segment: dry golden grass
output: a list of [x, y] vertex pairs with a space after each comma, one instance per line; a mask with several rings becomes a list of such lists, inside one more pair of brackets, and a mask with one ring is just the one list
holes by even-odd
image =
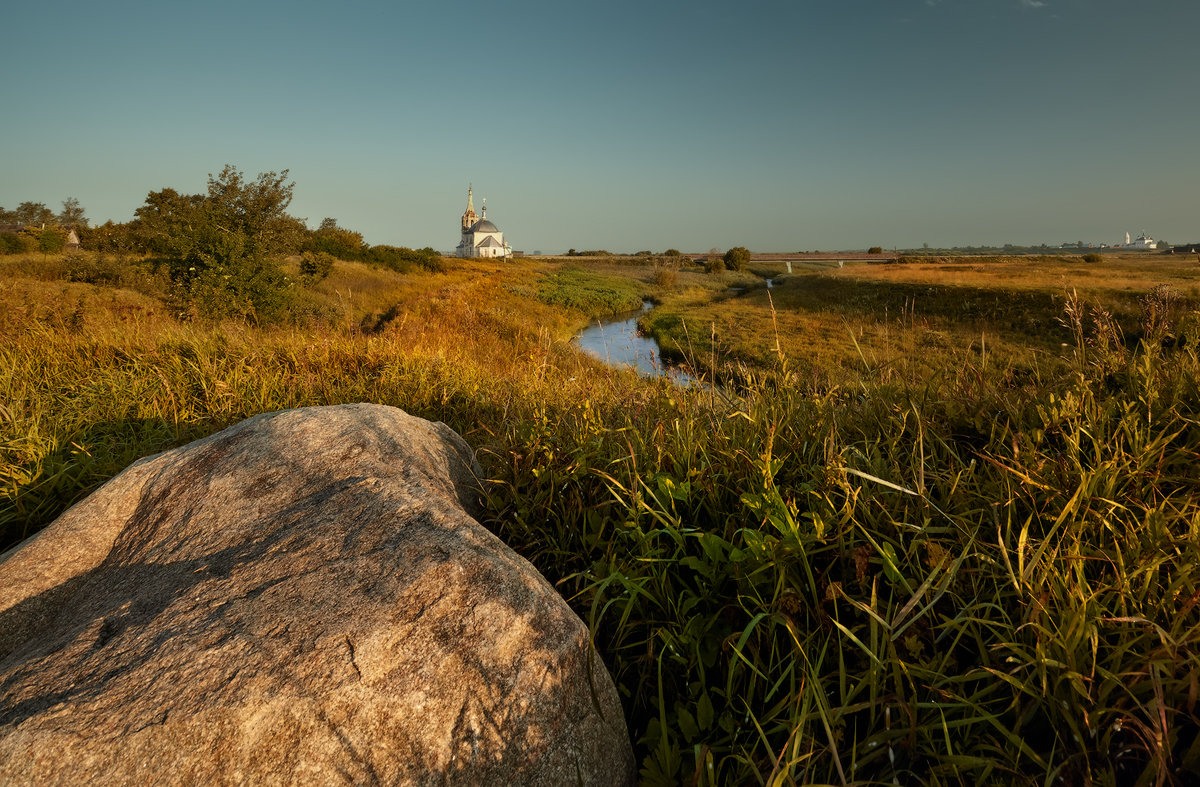
[[[1194, 322], [1184, 343], [1169, 344], [1171, 310], [1128, 347], [1095, 330], [1082, 303], [1057, 296], [1058, 283], [1003, 290], [965, 281], [880, 280], [857, 272], [792, 277], [773, 292], [774, 313], [765, 289], [712, 300], [734, 278], [684, 272], [652, 316], [686, 313], [698, 344], [719, 331], [718, 343], [772, 363], [722, 391], [682, 389], [600, 366], [566, 342], [585, 312], [549, 306], [540, 285], [604, 293], [594, 274], [562, 276], [560, 264], [453, 262], [447, 272], [401, 274], [342, 264], [311, 294], [313, 308], [330, 319], [290, 328], [176, 322], [152, 297], [129, 290], [0, 273], [0, 528], [9, 541], [31, 532], [138, 457], [182, 443], [263, 410], [354, 401], [381, 402], [452, 425], [476, 449], [489, 483], [485, 523], [537, 566], [581, 614], [618, 685], [646, 784], [1186, 784], [1200, 777], [1200, 721], [1195, 700], [1200, 669], [1199, 357]], [[981, 323], [998, 322], [1019, 348], [1041, 340], [1022, 320], [1049, 319], [1072, 340], [1066, 372], [1014, 376], [971, 338]], [[850, 389], [816, 379], [845, 360], [858, 377]], [[636, 281], [612, 291], [641, 292], [646, 271], [630, 270]], [[771, 361], [778, 334], [790, 363]]]
[[1106, 254], [1098, 264], [1085, 262], [1079, 257], [1013, 257], [998, 261], [978, 262], [969, 257], [955, 258], [947, 261], [884, 265], [870, 264], [851, 264], [841, 269], [831, 269], [828, 275], [878, 281], [1010, 289], [1043, 290], [1049, 288], [1061, 291], [1075, 289], [1082, 295], [1097, 295], [1107, 292], [1144, 292], [1159, 284], [1167, 283], [1182, 290], [1192, 298], [1200, 293], [1200, 262], [1187, 255], [1141, 255], [1123, 256]]
[[916, 381], [937, 369], [960, 367], [969, 359], [1011, 367], [1021, 374], [1043, 367], [1055, 368], [1071, 355], [1071, 334], [1060, 321], [1063, 305], [1071, 293], [1112, 316], [1116, 326], [1132, 341], [1141, 335], [1142, 297], [1164, 285], [1183, 301], [1200, 301], [1200, 264], [1187, 255], [1106, 255], [1100, 263], [1086, 263], [1079, 257], [948, 258], [902, 264], [847, 263], [843, 268], [828, 262], [793, 263], [790, 275], [782, 262], [756, 262], [751, 266], [758, 276], [774, 276], [776, 287], [767, 291], [759, 277], [749, 277], [754, 286], [742, 293], [712, 297], [712, 291], [695, 285], [716, 283], [717, 277], [693, 278], [665, 297], [663, 306], [642, 320], [643, 326], [671, 352], [701, 368], [728, 369], [732, 363], [771, 368], [782, 359], [820, 380], [850, 382], [864, 374], [896, 374], [898, 379]]

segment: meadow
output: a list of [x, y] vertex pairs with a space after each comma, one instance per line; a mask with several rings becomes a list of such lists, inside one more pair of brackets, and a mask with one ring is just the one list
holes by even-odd
[[[0, 259], [0, 536], [6, 547], [31, 534], [132, 461], [268, 410], [354, 401], [382, 402], [451, 425], [474, 447], [487, 478], [487, 524], [553, 582], [587, 623], [622, 696], [645, 784], [1175, 784], [1200, 780], [1200, 481], [1199, 265], [1160, 256], [1086, 263], [1076, 258], [950, 259], [901, 265], [793, 266], [759, 262], [739, 274], [593, 261], [461, 261], [404, 274], [344, 261], [298, 296], [294, 324], [270, 327], [182, 320], [170, 305], [169, 285], [149, 261], [37, 255]], [[644, 325], [690, 366], [721, 385], [686, 389], [606, 367], [574, 350], [568, 339], [586, 321], [645, 299], [657, 302]]]

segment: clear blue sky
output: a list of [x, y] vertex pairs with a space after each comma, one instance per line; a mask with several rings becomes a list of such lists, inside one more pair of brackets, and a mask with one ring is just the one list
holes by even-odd
[[1113, 243], [1142, 230], [1173, 242], [1200, 241], [1200, 3], [1195, 0], [796, 0], [792, 2], [394, 2], [67, 2], [8, 7], [0, 63], [0, 206], [40, 200], [57, 211], [65, 197], [76, 196], [94, 222], [128, 220], [150, 190], [203, 191], [208, 175], [231, 163], [250, 175], [287, 168], [296, 185], [291, 211], [314, 226], [328, 215], [375, 243], [453, 249], [469, 182], [515, 249], [551, 252], [574, 248], [705, 250], [740, 245], [761, 251], [1083, 241]]

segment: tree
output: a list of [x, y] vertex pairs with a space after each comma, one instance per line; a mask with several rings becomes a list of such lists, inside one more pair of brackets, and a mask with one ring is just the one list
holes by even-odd
[[744, 247], [738, 246], [733, 247], [726, 251], [722, 258], [726, 267], [735, 270], [740, 271], [750, 262], [750, 252]]
[[183, 195], [171, 188], [165, 188], [160, 191], [149, 192], [144, 204], [135, 210], [135, 218], [130, 226], [138, 245], [148, 252], [159, 254], [176, 259], [185, 260], [190, 257], [200, 219], [201, 207], [205, 197], [201, 195]]
[[61, 252], [65, 245], [66, 237], [64, 233], [54, 229], [47, 228], [40, 231], [37, 239], [39, 250], [44, 254], [55, 254]]
[[94, 228], [88, 228], [80, 233], [81, 247], [91, 250], [115, 254], [123, 256], [140, 247], [139, 239], [135, 231], [134, 222], [118, 224], [110, 220]]
[[256, 322], [274, 322], [284, 317], [290, 304], [289, 284], [277, 265], [277, 258], [296, 249], [306, 233], [303, 222], [285, 213], [295, 184], [287, 182], [287, 171], [262, 173], [254, 180], [247, 180], [240, 171], [228, 164], [218, 176], [209, 175], [207, 195], [182, 195], [171, 188], [149, 193], [145, 204], [136, 211], [135, 230], [149, 248], [167, 258], [180, 298], [206, 317], [237, 316]]
[[878, 246], [873, 246], [868, 249], [868, 254], [882, 254], [882, 247]]
[[334, 219], [326, 218], [321, 223], [319, 229], [313, 232], [304, 244], [305, 250], [329, 254], [336, 258], [344, 260], [361, 260], [368, 247], [361, 234], [339, 227]]
[[221, 232], [240, 236], [243, 240], [247, 256], [258, 258], [289, 253], [298, 247], [306, 231], [302, 222], [286, 213], [286, 209], [291, 202], [294, 183], [286, 183], [288, 171], [260, 173], [255, 181], [247, 181], [239, 170], [227, 164], [218, 177], [209, 176], [206, 206], [209, 220]]
[[14, 212], [17, 223], [29, 226], [38, 226], [49, 223], [54, 223], [56, 218], [53, 212], [43, 203], [25, 202], [19, 204]]
[[86, 228], [88, 225], [88, 220], [85, 215], [84, 210], [77, 199], [70, 197], [62, 202], [62, 210], [58, 216], [58, 223], [67, 228], [79, 227]]

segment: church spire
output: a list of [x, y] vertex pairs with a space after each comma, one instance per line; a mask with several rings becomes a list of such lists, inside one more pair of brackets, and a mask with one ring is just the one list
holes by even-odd
[[462, 217], [462, 229], [465, 233], [471, 226], [475, 224], [478, 218], [473, 208], [473, 201], [472, 188], [469, 184], [468, 193], [468, 199], [467, 208]]

